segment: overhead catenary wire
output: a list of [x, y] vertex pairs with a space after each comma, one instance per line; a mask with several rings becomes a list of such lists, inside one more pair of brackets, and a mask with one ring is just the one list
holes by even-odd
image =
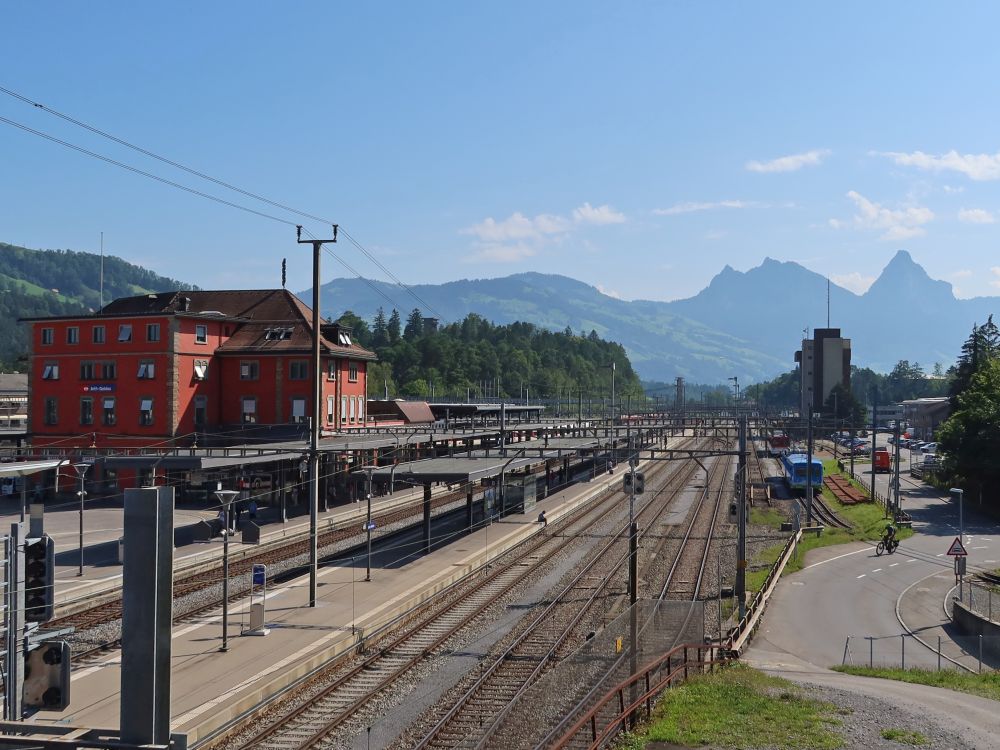
[[[332, 220], [301, 210], [212, 176], [155, 152], [47, 106], [0, 85], [0, 92], [106, 139], [202, 179], [287, 212], [327, 224], [335, 224]], [[0, 118], [6, 123], [120, 167], [203, 197], [291, 225], [295, 223], [230, 202], [133, 167], [74, 145], [11, 120]], [[399, 286], [412, 296], [425, 310], [443, 319], [441, 315], [382, 263], [355, 238], [341, 228], [341, 232], [358, 250]], [[367, 282], [363, 275], [351, 269], [357, 276]]]

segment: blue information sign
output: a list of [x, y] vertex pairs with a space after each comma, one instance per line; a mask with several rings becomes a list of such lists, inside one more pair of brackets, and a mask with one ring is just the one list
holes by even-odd
[[266, 566], [263, 564], [254, 564], [253, 569], [253, 579], [252, 581], [253, 585], [264, 585], [266, 578]]

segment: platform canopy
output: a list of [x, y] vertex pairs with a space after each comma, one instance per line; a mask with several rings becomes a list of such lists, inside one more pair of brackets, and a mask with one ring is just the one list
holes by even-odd
[[18, 462], [0, 463], [0, 476], [25, 476], [34, 474], [43, 471], [55, 469], [63, 465], [67, 465], [71, 462], [65, 459], [57, 460], [30, 461]]
[[225, 469], [247, 465], [287, 460], [301, 460], [303, 451], [247, 450], [221, 449], [186, 449], [172, 452], [110, 456], [96, 459], [107, 467], [114, 469], [161, 469], [165, 471], [192, 471]]
[[556, 451], [537, 455], [519, 455], [518, 451], [510, 450], [507, 456], [494, 455], [488, 456], [479, 451], [461, 456], [436, 458], [403, 462], [393, 467], [371, 467], [354, 471], [355, 475], [365, 475], [370, 470], [374, 481], [387, 481], [391, 479], [418, 484], [427, 484], [436, 482], [449, 483], [467, 483], [498, 476], [504, 472], [509, 472], [560, 458]]

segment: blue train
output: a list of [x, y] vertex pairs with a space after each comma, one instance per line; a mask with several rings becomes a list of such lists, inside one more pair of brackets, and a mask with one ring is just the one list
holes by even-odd
[[[807, 468], [808, 458], [806, 454], [797, 453], [783, 456], [782, 463], [787, 483], [791, 489], [805, 491], [808, 479]], [[821, 459], [813, 458], [812, 463], [812, 484], [815, 493], [819, 493], [823, 483], [823, 467]]]

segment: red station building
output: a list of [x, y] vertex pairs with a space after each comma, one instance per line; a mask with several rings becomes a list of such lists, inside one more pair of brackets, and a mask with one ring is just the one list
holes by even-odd
[[[93, 315], [24, 319], [31, 325], [30, 390], [28, 416], [31, 445], [37, 448], [107, 448], [220, 446], [304, 436], [312, 411], [312, 310], [290, 292], [282, 290], [198, 291], [165, 292], [115, 300]], [[321, 399], [324, 433], [357, 429], [369, 423], [366, 408], [366, 366], [376, 355], [353, 342], [351, 330], [326, 322], [321, 327]]]

